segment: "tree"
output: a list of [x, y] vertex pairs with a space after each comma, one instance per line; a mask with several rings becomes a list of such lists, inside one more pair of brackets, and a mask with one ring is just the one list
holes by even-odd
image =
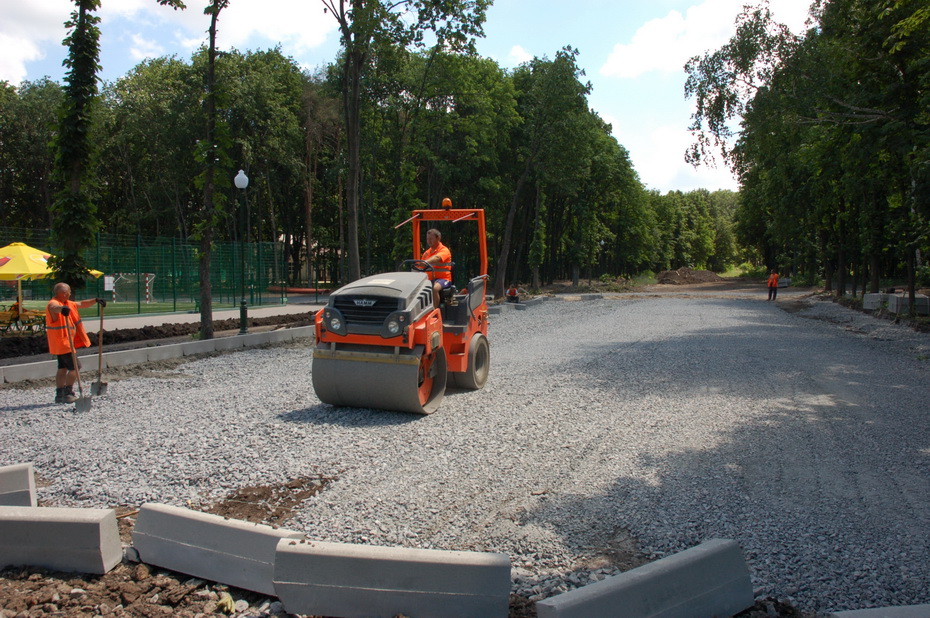
[[482, 27], [490, 0], [361, 0], [350, 4], [344, 0], [322, 0], [326, 11], [332, 13], [339, 26], [344, 51], [342, 93], [347, 142], [348, 170], [346, 193], [348, 239], [349, 277], [353, 281], [361, 276], [358, 234], [358, 219], [360, 192], [360, 158], [362, 79], [374, 50], [395, 46], [423, 46], [425, 32], [430, 31], [436, 37], [436, 46], [456, 51], [473, 50], [474, 38], [483, 34]]
[[49, 147], [53, 139], [63, 96], [61, 86], [47, 79], [34, 82], [24, 82], [17, 88], [0, 82], [0, 205], [0, 225], [34, 228], [41, 228], [50, 226], [50, 208], [56, 190], [52, 176], [55, 164], [54, 152]]
[[[57, 194], [51, 210], [52, 218], [52, 241], [59, 253], [50, 260], [50, 265], [60, 279], [69, 283], [73, 289], [82, 289], [88, 270], [79, 252], [93, 244], [98, 222], [88, 175], [92, 172], [94, 145], [90, 138], [92, 127], [94, 106], [97, 93], [97, 72], [99, 68], [99, 18], [94, 13], [100, 8], [100, 0], [74, 0], [76, 7], [65, 26], [71, 30], [64, 42], [70, 50], [63, 64], [67, 67], [64, 105], [56, 141], [56, 175], [63, 186]], [[156, 0], [162, 5], [185, 8], [181, 0]]]
[[205, 91], [204, 104], [206, 120], [206, 132], [199, 154], [204, 167], [201, 179], [203, 186], [203, 207], [200, 219], [195, 226], [196, 232], [200, 239], [199, 270], [200, 282], [200, 314], [201, 318], [200, 337], [205, 340], [213, 338], [211, 270], [210, 266], [214, 229], [216, 225], [222, 218], [223, 196], [215, 192], [217, 180], [217, 169], [223, 163], [229, 164], [226, 158], [225, 144], [221, 144], [225, 135], [218, 126], [217, 107], [216, 59], [217, 55], [216, 44], [217, 24], [220, 12], [229, 5], [229, 0], [211, 0], [203, 13], [210, 16], [208, 58], [205, 80]]

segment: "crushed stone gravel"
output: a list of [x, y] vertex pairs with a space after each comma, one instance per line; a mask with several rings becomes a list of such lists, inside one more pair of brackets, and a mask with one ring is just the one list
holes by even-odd
[[423, 416], [321, 405], [312, 391], [310, 343], [243, 351], [193, 361], [155, 375], [115, 380], [87, 414], [51, 402], [50, 388], [1, 388], [0, 465], [34, 461], [43, 504], [59, 506], [137, 506], [149, 500], [182, 506], [209, 503], [241, 487], [315, 476], [333, 478], [325, 490], [300, 504], [287, 527], [326, 541], [507, 553], [513, 562], [513, 592], [536, 601], [714, 538], [735, 538], [745, 551], [757, 596], [784, 599], [809, 612], [930, 603], [930, 430], [925, 416], [930, 394], [930, 336], [814, 298], [805, 310], [792, 314], [760, 299], [620, 296], [606, 300], [543, 304], [491, 318], [491, 378], [483, 391], [448, 393], [437, 414]]

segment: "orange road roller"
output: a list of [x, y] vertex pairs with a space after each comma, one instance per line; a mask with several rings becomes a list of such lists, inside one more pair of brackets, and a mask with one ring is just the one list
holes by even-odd
[[[488, 273], [484, 209], [453, 209], [447, 197], [441, 209], [413, 210], [411, 218], [396, 227], [412, 222], [413, 238], [413, 259], [406, 262], [411, 265], [412, 271], [389, 272], [362, 278], [331, 293], [328, 303], [315, 314], [316, 345], [313, 353], [312, 382], [316, 394], [322, 402], [332, 405], [382, 409], [429, 415], [438, 408], [448, 387], [475, 390], [483, 388], [488, 378], [490, 363], [486, 293]], [[460, 290], [452, 286], [441, 291], [439, 308], [434, 307], [432, 266], [422, 258], [420, 239], [421, 225], [428, 222], [476, 226], [480, 271]]]

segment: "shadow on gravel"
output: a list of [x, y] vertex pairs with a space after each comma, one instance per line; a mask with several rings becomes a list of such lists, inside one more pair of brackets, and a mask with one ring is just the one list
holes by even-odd
[[279, 413], [278, 418], [285, 422], [324, 426], [331, 425], [336, 425], [344, 427], [382, 427], [406, 425], [426, 417], [419, 415], [379, 410], [331, 406], [327, 404], [319, 404], [308, 408]]
[[[578, 495], [569, 491], [537, 503], [523, 514], [523, 521], [553, 530], [569, 545], [607, 555], [616, 530], [626, 528], [654, 559], [681, 551], [715, 537], [738, 540], [753, 574], [753, 586], [778, 598], [789, 598], [804, 610], [827, 611], [926, 603], [930, 580], [926, 557], [930, 552], [930, 483], [930, 433], [926, 428], [926, 402], [930, 396], [923, 372], [892, 361], [890, 356], [836, 330], [811, 326], [809, 321], [779, 313], [779, 318], [746, 307], [732, 328], [704, 329], [694, 325], [702, 316], [682, 320], [663, 338], [608, 342], [579, 351], [552, 378], [561, 384], [585, 378], [596, 385], [590, 398], [611, 406], [588, 406], [587, 434], [577, 442], [576, 471], [618, 462], [612, 467], [636, 472], [604, 481], [606, 489], [598, 495]], [[579, 472], [560, 480], [571, 486]]]
[[10, 406], [4, 406], [0, 407], [0, 413], [9, 412], [20, 412], [36, 410], [41, 410], [56, 407], [60, 407], [67, 404], [44, 403], [42, 404], [33, 404]]

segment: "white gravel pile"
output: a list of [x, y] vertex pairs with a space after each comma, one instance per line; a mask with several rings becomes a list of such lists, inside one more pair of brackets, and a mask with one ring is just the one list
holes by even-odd
[[627, 565], [632, 544], [644, 558], [658, 558], [716, 537], [735, 539], [744, 547], [758, 595], [787, 599], [810, 612], [930, 602], [930, 348], [927, 336], [822, 301], [793, 315], [762, 299], [630, 298], [587, 302], [553, 302], [492, 318], [492, 371], [483, 391], [448, 393], [437, 413], [428, 417], [321, 405], [312, 392], [310, 348], [296, 346], [244, 351], [192, 362], [165, 376], [111, 381], [108, 394], [83, 415], [51, 402], [52, 388], [1, 390], [0, 465], [33, 461], [42, 482], [39, 499], [58, 506], [119, 506], [154, 501], [178, 505], [207, 503], [238, 488], [321, 474], [338, 479], [305, 503], [288, 526], [319, 540], [508, 553], [514, 565], [514, 592], [535, 600], [600, 579]]

